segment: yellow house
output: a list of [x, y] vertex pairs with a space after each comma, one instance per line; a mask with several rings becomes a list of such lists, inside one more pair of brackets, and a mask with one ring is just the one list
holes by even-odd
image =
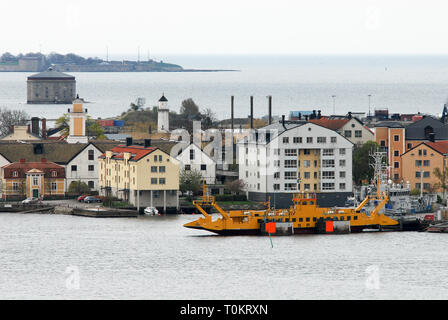
[[436, 142], [423, 142], [404, 153], [401, 157], [403, 166], [403, 180], [409, 182], [412, 189], [417, 189], [421, 191], [422, 187], [424, 192], [442, 192], [441, 188], [439, 187], [440, 181], [434, 174], [434, 169], [438, 167], [441, 173], [448, 165], [448, 141], [440, 141]]
[[44, 157], [40, 162], [26, 162], [25, 159], [3, 166], [1, 170], [2, 186], [2, 198], [7, 199], [16, 199], [33, 197], [35, 198], [64, 197], [65, 191], [65, 168], [53, 162], [47, 162]]
[[168, 208], [177, 210], [179, 206], [178, 192], [179, 188], [179, 161], [172, 157], [167, 153], [158, 148], [151, 147], [149, 139], [145, 140], [145, 146], [132, 145], [132, 139], [128, 138], [126, 145], [116, 147], [105, 153], [99, 157], [99, 178], [100, 194], [107, 196], [114, 196], [125, 200], [138, 208], [149, 206], [162, 208], [165, 213]]

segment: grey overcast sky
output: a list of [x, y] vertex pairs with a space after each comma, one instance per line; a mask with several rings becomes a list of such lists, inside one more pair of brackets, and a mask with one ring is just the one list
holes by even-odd
[[141, 55], [162, 53], [169, 54], [391, 54], [448, 54], [448, 25], [447, 21], [448, 1], [428, 0], [423, 1], [403, 0], [311, 0], [307, 1], [293, 0], [168, 0], [152, 1], [122, 0], [118, 1], [82, 0], [71, 1], [61, 0], [11, 1], [1, 0], [2, 6], [0, 13], [0, 52], [36, 52], [40, 50], [44, 53], [55, 51], [63, 53], [72, 52], [82, 54], [105, 53], [108, 46], [109, 54], [135, 54], [140, 46]]

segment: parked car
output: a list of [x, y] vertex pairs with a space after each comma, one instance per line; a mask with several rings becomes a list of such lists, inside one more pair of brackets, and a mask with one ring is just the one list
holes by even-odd
[[158, 215], [159, 212], [158, 211], [155, 207], [147, 207], [144, 209], [144, 213], [147, 215], [149, 215], [153, 216]]
[[85, 201], [83, 200], [89, 195], [85, 194], [82, 194], [84, 195], [80, 195], [77, 199], [77, 201], [81, 202]]
[[99, 199], [93, 196], [89, 196], [85, 197], [83, 201], [86, 203], [101, 202], [101, 199]]
[[39, 199], [34, 197], [30, 197], [32, 198], [28, 198], [22, 201], [22, 204], [34, 204], [39, 202]]

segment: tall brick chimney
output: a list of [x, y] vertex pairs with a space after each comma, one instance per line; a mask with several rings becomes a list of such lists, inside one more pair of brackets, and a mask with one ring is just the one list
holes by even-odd
[[41, 120], [42, 132], [42, 139], [45, 139], [43, 140], [47, 139], [46, 123], [46, 118], [42, 118]]

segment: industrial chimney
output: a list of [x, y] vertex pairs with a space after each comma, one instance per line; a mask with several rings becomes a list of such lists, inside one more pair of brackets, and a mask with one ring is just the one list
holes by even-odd
[[234, 96], [231, 96], [231, 126], [232, 132], [233, 134], [234, 126]]
[[268, 124], [270, 125], [272, 122], [272, 97], [270, 94], [268, 97]]
[[250, 99], [250, 128], [252, 129], [254, 128], [253, 123], [253, 96], [251, 96]]

